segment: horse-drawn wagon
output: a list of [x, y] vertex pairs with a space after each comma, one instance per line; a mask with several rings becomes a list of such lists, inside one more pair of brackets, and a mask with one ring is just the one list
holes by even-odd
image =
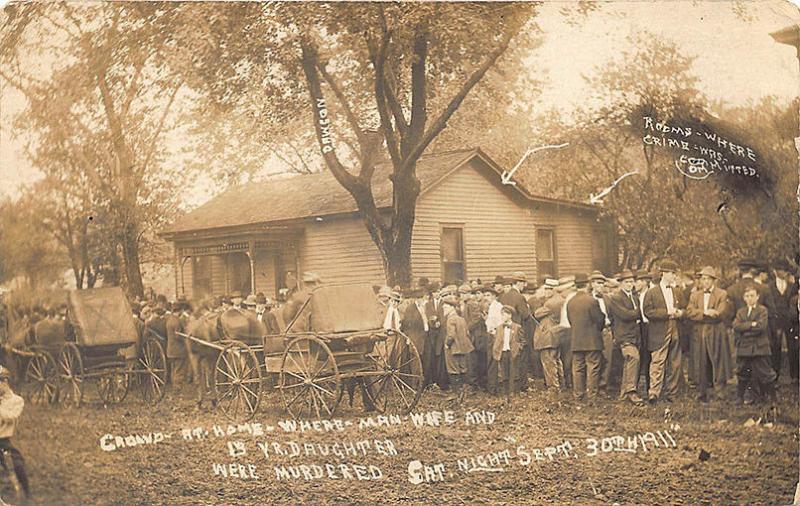
[[148, 402], [158, 402], [163, 398], [166, 379], [166, 361], [162, 344], [158, 340], [148, 336], [141, 341], [133, 321], [131, 309], [121, 287], [108, 287], [69, 292], [67, 319], [66, 323], [46, 320], [35, 325], [34, 343], [21, 346], [19, 342], [11, 343], [10, 351], [28, 362], [25, 368], [25, 389], [30, 400], [37, 403], [60, 403], [66, 406], [77, 406], [82, 403], [86, 383], [95, 383], [100, 399], [107, 404], [122, 402], [127, 395], [131, 384], [139, 383], [141, 397]]
[[280, 394], [284, 408], [293, 417], [329, 418], [333, 416], [346, 390], [360, 387], [368, 403], [380, 412], [409, 412], [417, 405], [423, 389], [423, 376], [420, 355], [411, 340], [399, 331], [388, 331], [383, 328], [385, 308], [378, 302], [370, 285], [341, 285], [316, 287], [305, 299], [283, 333], [275, 335], [253, 335], [242, 330], [253, 327], [245, 324], [246, 316], [237, 318], [236, 309], [231, 309], [217, 317], [218, 340], [185, 334], [194, 344], [214, 350], [213, 387], [217, 406], [233, 419], [250, 419], [256, 414], [263, 395], [273, 386]]

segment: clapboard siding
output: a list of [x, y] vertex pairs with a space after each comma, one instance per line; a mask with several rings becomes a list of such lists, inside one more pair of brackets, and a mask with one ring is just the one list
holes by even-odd
[[571, 275], [580, 272], [587, 273], [593, 269], [593, 234], [597, 224], [593, 215], [587, 212], [582, 212], [569, 208], [546, 205], [541, 205], [533, 211], [535, 225], [546, 227], [554, 227], [556, 236], [556, 249], [557, 271], [560, 276]]
[[358, 218], [344, 218], [325, 220], [311, 224], [305, 228], [305, 236], [301, 248], [301, 264], [303, 272], [316, 272], [325, 283], [351, 283], [364, 282], [374, 284], [384, 284], [385, 278], [380, 253], [368, 233], [362, 221]]
[[412, 245], [412, 264], [415, 277], [425, 276], [432, 280], [441, 280], [443, 276], [441, 261], [441, 228], [449, 224], [462, 225], [467, 278], [487, 280], [498, 274], [506, 274], [516, 271], [524, 271], [530, 276], [535, 274], [535, 254], [532, 216], [527, 210], [513, 201], [470, 164], [483, 162], [474, 159], [451, 174], [437, 186], [425, 193], [418, 202]]

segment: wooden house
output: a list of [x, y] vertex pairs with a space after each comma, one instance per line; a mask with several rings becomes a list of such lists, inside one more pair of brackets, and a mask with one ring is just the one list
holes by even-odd
[[[379, 252], [370, 237], [349, 194], [326, 172], [247, 184], [228, 189], [205, 204], [192, 211], [161, 232], [161, 236], [174, 244], [176, 269], [176, 293], [195, 299], [237, 291], [248, 293], [261, 291], [271, 296], [302, 272], [316, 272], [325, 283], [362, 282], [385, 284], [385, 278]], [[608, 272], [615, 263], [616, 248], [612, 224], [598, 220], [597, 209], [590, 205], [539, 196], [518, 185], [504, 185], [501, 181], [502, 169], [479, 149], [468, 149], [422, 156], [416, 167], [421, 186], [412, 241], [412, 267], [414, 276], [449, 282], [463, 279], [491, 280], [497, 275], [523, 270], [534, 281], [547, 274], [558, 276], [599, 269]], [[388, 163], [377, 166], [373, 181], [373, 191], [378, 208], [390, 208], [393, 189], [388, 178], [391, 168]]]

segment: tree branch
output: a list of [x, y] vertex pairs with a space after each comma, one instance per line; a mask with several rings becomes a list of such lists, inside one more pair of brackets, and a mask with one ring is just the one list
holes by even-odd
[[446, 126], [448, 121], [458, 108], [467, 95], [482, 78], [485, 74], [506, 50], [509, 46], [515, 32], [509, 31], [503, 37], [499, 46], [491, 52], [484, 63], [477, 69], [473, 73], [467, 80], [459, 91], [451, 100], [446, 108], [435, 121], [431, 127], [421, 140], [410, 152], [403, 162], [404, 168], [408, 167], [414, 164], [433, 140]]
[[183, 80], [181, 80], [170, 94], [168, 101], [159, 119], [156, 130], [150, 142], [150, 147], [145, 157], [144, 161], [139, 168], [139, 174], [137, 174], [137, 179], [140, 179], [144, 174], [149, 164], [156, 147], [156, 142], [162, 131], [165, 124], [166, 119], [178, 92], [183, 85]]
[[389, 40], [391, 36], [391, 32], [385, 27], [385, 20], [383, 17], [383, 9], [381, 5], [379, 9], [384, 22], [382, 23], [383, 31], [382, 37], [377, 49], [370, 49], [370, 54], [374, 68], [375, 78], [375, 82], [374, 86], [376, 99], [376, 103], [384, 136], [389, 154], [394, 166], [399, 168], [402, 164], [402, 161], [395, 132], [393, 128], [387, 107], [385, 91], [385, 77], [384, 68]]
[[412, 93], [411, 118], [408, 136], [403, 139], [402, 149], [404, 157], [409, 157], [414, 146], [418, 144], [422, 138], [427, 121], [427, 101], [426, 78], [426, 69], [428, 42], [426, 33], [421, 30], [416, 34], [414, 41], [414, 55], [415, 59], [411, 67], [411, 81]]
[[359, 144], [363, 145], [365, 142], [364, 134], [359, 124], [358, 120], [348, 102], [346, 97], [331, 74], [327, 71], [326, 67], [319, 62], [317, 62], [317, 68], [325, 81], [330, 87], [344, 111], [347, 119], [358, 140]]

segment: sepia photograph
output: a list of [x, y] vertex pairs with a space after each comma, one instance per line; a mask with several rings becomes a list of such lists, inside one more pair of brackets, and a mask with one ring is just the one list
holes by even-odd
[[515, 1], [30, 1], [0, 0], [0, 505], [74, 505], [800, 505], [800, 5], [789, 0]]

